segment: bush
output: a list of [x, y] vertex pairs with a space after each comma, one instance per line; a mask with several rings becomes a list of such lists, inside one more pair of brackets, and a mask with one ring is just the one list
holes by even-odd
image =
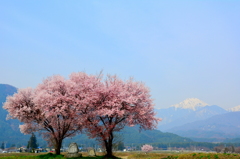
[[153, 149], [154, 148], [150, 145], [144, 144], [146, 145], [144, 145], [141, 147], [142, 151], [146, 152], [147, 153], [152, 151]]

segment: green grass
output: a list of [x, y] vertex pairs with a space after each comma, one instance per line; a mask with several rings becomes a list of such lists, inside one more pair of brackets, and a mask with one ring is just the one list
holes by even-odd
[[[2, 159], [67, 159], [63, 156], [65, 155], [58, 155], [50, 153], [39, 155], [40, 154], [28, 153], [11, 153], [7, 154], [1, 154], [0, 157]], [[84, 159], [105, 159], [104, 156], [88, 157], [90, 156], [84, 156], [79, 158]], [[66, 158], [69, 159], [78, 159], [77, 157], [75, 158]]]

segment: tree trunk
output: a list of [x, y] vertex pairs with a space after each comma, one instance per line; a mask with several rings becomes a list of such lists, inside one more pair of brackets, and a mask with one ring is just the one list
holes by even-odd
[[113, 157], [112, 150], [112, 142], [110, 141], [105, 142], [108, 144], [105, 144], [106, 148], [106, 152], [107, 152], [106, 156], [109, 157]]
[[61, 151], [60, 151], [62, 144], [62, 140], [58, 141], [56, 141], [55, 146], [55, 153], [56, 155], [60, 155]]
[[104, 140], [105, 145], [107, 154], [105, 156], [108, 158], [115, 158], [117, 157], [113, 156], [112, 147], [113, 142], [112, 144], [113, 140], [113, 135], [111, 132], [110, 135], [108, 138], [108, 140]]

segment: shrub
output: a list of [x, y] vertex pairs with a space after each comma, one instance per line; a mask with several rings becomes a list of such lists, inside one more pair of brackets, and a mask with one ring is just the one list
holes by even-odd
[[154, 148], [150, 145], [146, 144], [141, 147], [142, 151], [146, 152], [147, 153], [152, 151], [153, 149]]

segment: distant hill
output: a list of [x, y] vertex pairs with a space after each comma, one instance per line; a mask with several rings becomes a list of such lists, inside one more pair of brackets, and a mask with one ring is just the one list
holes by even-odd
[[235, 138], [240, 137], [240, 128], [239, 124], [240, 118], [240, 113], [239, 111], [237, 112], [231, 112], [223, 114], [213, 116], [207, 119], [193, 122], [177, 127], [167, 130], [170, 132], [175, 133], [181, 136], [198, 139], [203, 138], [205, 138], [208, 142], [207, 138], [214, 139], [216, 140], [214, 141], [223, 141], [227, 139], [228, 138]]
[[17, 92], [17, 88], [7, 84], [0, 84], [0, 107], [1, 105], [0, 114], [0, 120], [4, 120], [6, 119], [7, 111], [3, 109], [2, 108], [3, 104], [6, 100], [6, 97], [10, 95], [12, 95]]
[[3, 104], [6, 100], [7, 96], [12, 95], [17, 92], [17, 88], [7, 84], [0, 84], [0, 123], [0, 130], [1, 134], [0, 137], [0, 142], [5, 142], [9, 144], [16, 144], [16, 145], [24, 143], [29, 139], [29, 136], [27, 135], [22, 134], [19, 129], [19, 124], [21, 123], [17, 120], [6, 120], [6, 117], [8, 113], [5, 109], [2, 108]]
[[185, 142], [192, 142], [192, 140], [188, 138], [178, 136], [178, 135], [171, 133], [165, 133], [158, 130], [148, 130], [139, 132], [139, 131], [138, 127], [127, 127], [122, 131], [124, 135], [124, 142], [127, 143], [142, 143], [140, 144], [149, 143], [168, 143]]
[[204, 102], [198, 99], [194, 98], [189, 98], [178, 104], [172, 105], [171, 107], [163, 109], [154, 109], [157, 113], [157, 117], [163, 118], [161, 122], [159, 122], [158, 129], [162, 131], [168, 132], [170, 130], [169, 129], [199, 120], [203, 120], [213, 116], [216, 115], [227, 113], [228, 112], [224, 109], [220, 107], [215, 105], [209, 106]]

